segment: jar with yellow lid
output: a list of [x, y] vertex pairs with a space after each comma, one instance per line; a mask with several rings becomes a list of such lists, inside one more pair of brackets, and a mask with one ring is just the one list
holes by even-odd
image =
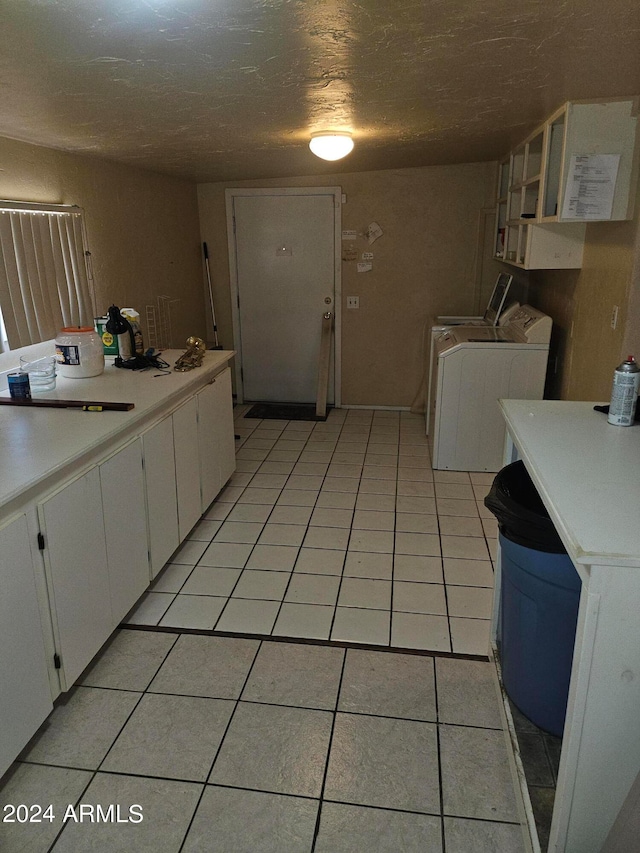
[[103, 372], [105, 363], [103, 346], [101, 337], [93, 328], [88, 327], [64, 327], [57, 336], [55, 342], [58, 365], [58, 374], [68, 378], [87, 378], [97, 376]]

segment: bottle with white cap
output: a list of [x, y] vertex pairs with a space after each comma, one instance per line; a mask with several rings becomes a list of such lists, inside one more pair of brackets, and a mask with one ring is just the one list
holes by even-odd
[[634, 421], [640, 381], [640, 368], [636, 362], [633, 355], [629, 355], [625, 361], [616, 368], [614, 374], [611, 398], [608, 417], [608, 423], [623, 426], [631, 426]]

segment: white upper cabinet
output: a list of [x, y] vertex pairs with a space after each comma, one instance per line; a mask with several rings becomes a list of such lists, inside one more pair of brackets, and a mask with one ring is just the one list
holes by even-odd
[[634, 98], [607, 102], [566, 103], [499, 164], [495, 258], [528, 269], [581, 268], [586, 222], [632, 219], [637, 167], [636, 124], [637, 103]]

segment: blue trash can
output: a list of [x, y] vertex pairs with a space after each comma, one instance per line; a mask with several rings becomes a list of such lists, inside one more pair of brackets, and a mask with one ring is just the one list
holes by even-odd
[[504, 686], [509, 697], [524, 715], [540, 728], [557, 736], [562, 736], [566, 711], [581, 586], [581, 581], [559, 538], [522, 462], [516, 462], [499, 471], [485, 503], [498, 519], [500, 530], [502, 585], [499, 616], [499, 646]]

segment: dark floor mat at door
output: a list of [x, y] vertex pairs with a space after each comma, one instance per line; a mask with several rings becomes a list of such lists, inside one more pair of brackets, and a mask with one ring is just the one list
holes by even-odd
[[326, 421], [327, 416], [317, 416], [315, 404], [268, 403], [256, 403], [244, 414], [244, 418], [276, 419], [289, 420], [318, 421]]

